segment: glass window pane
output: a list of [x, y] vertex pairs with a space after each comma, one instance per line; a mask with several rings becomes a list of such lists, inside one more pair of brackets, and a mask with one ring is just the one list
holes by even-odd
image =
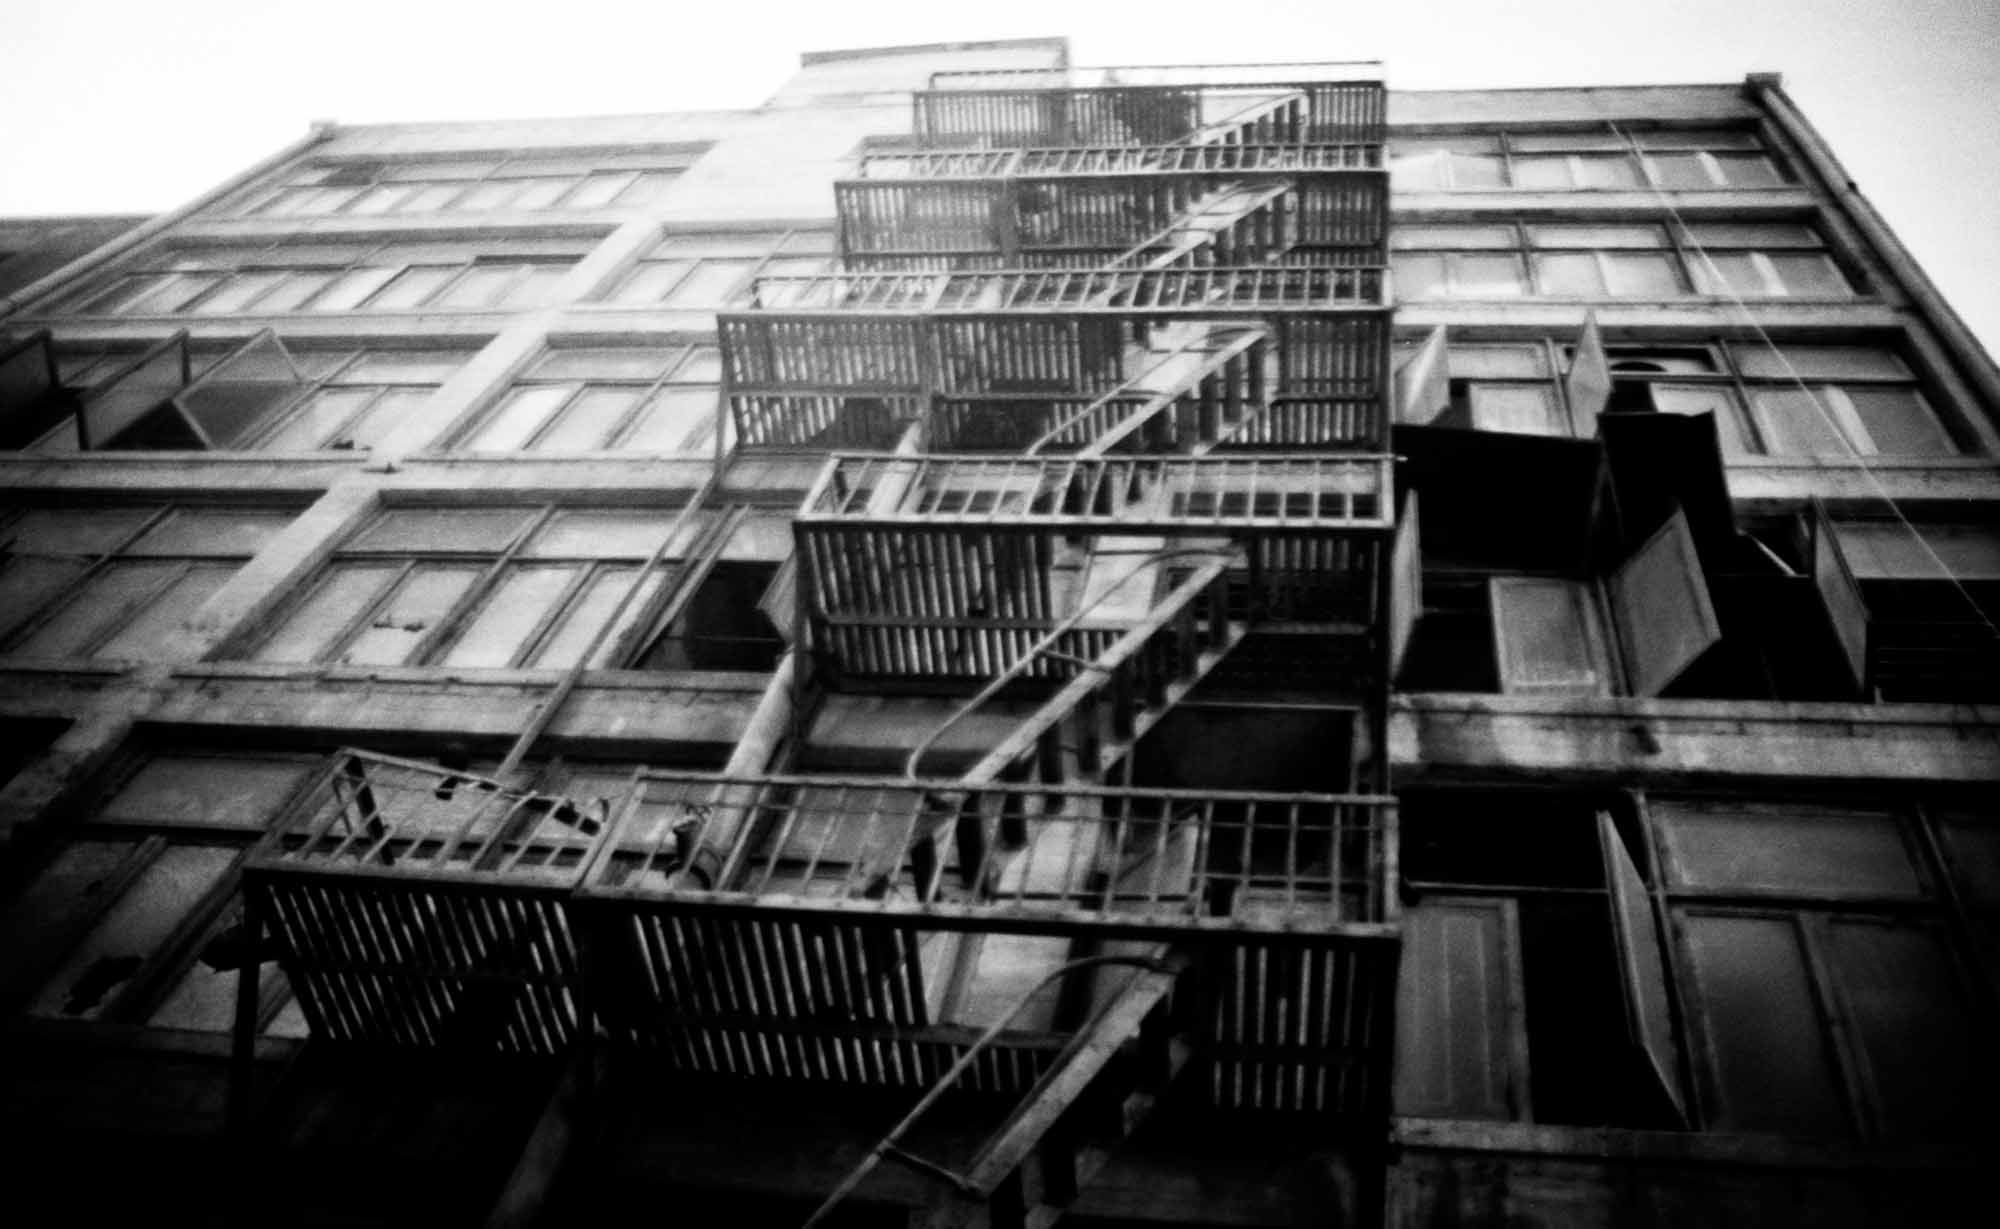
[[561, 598], [580, 571], [578, 567], [542, 566], [511, 569], [483, 600], [480, 609], [442, 659], [445, 666], [502, 667], [511, 665], [545, 616]]
[[439, 384], [451, 377], [470, 359], [470, 353], [459, 350], [440, 351], [378, 350], [364, 353], [355, 363], [339, 374], [338, 383]]
[[409, 574], [337, 658], [341, 663], [363, 665], [406, 665], [421, 643], [436, 631], [485, 569], [477, 566], [422, 565]]
[[164, 850], [73, 952], [61, 970], [44, 985], [31, 1010], [38, 1015], [96, 1019], [179, 926], [185, 917], [219, 882], [237, 855], [234, 849], [202, 846], [177, 846]]
[[1600, 126], [1594, 129], [1569, 132], [1524, 132], [1510, 135], [1510, 145], [1515, 149], [1523, 151], [1585, 150], [1593, 151], [1606, 150], [1616, 151], [1628, 148], [1624, 137], [1604, 130]]
[[566, 208], [586, 209], [608, 206], [626, 188], [633, 178], [630, 174], [592, 174], [563, 202]]
[[1707, 412], [1713, 414], [1721, 446], [1726, 456], [1744, 456], [1749, 450], [1734, 395], [1729, 389], [1718, 385], [1668, 384], [1655, 382], [1652, 387], [1655, 408], [1661, 412], [1695, 415]]
[[1704, 155], [1697, 153], [1664, 155], [1656, 154], [1647, 156], [1645, 161], [1654, 185], [1673, 190], [1702, 189], [1717, 186]]
[[1742, 343], [1731, 347], [1740, 368], [1746, 376], [1779, 379], [1805, 378], [1906, 380], [1912, 378], [1909, 369], [1894, 352], [1876, 347], [1814, 346], [1783, 346], [1775, 348], [1759, 343]]
[[1829, 257], [1815, 253], [1772, 253], [1768, 259], [1785, 294], [1804, 297], [1847, 297], [1852, 294], [1850, 288]]
[[1925, 892], [1894, 816], [1872, 813], [1754, 807], [1706, 807], [1660, 801], [1653, 810], [1665, 840], [1671, 884], [1681, 887], [1836, 895], [1861, 895], [1914, 899]]
[[1811, 1134], [1847, 1134], [1849, 1127], [1835, 1079], [1829, 1050], [1794, 924], [1788, 919], [1730, 916], [1678, 911], [1700, 997], [1699, 1025], [1707, 1035], [1720, 1097], [1712, 1125], [1723, 1129]]
[[1767, 293], [1765, 279], [1748, 253], [1711, 252], [1703, 253], [1698, 252], [1689, 254], [1688, 258], [1699, 294], [1753, 296]]
[[506, 547], [534, 513], [524, 508], [490, 509], [392, 509], [385, 512], [350, 543], [346, 549], [361, 550], [498, 552]]
[[1934, 927], [1838, 917], [1829, 923], [1829, 959], [1868, 1074], [1877, 1121], [1884, 1135], [1893, 1139], [1932, 1136], [1977, 1128], [1987, 1107], [1971, 1090], [1987, 1084], [1979, 1075], [1991, 1065], [1974, 1025], [1942, 935]]
[[342, 448], [370, 449], [378, 445], [393, 430], [419, 413], [430, 402], [434, 389], [414, 388], [390, 388], [381, 393], [360, 417], [350, 424], [346, 432], [330, 442], [329, 447]]
[[332, 280], [333, 274], [319, 271], [297, 270], [285, 272], [275, 286], [255, 304], [255, 309], [262, 313], [286, 312], [295, 310], [322, 290]]
[[1938, 824], [1951, 872], [1968, 902], [1976, 906], [2000, 906], [2000, 817], [1981, 817], [1968, 813], [1938, 816]]
[[95, 556], [109, 552], [138, 530], [159, 509], [155, 508], [133, 507], [128, 508], [68, 509], [62, 510], [36, 509], [25, 512], [0, 531], [13, 554], [64, 554]]
[[638, 266], [619, 284], [608, 298], [610, 302], [626, 305], [650, 305], [662, 302], [693, 268], [693, 262], [684, 260], [648, 261]]
[[1452, 186], [1461, 190], [1504, 186], [1504, 162], [1498, 155], [1485, 154], [1452, 153], [1449, 157]]
[[[615, 558], [644, 559], [650, 557], [665, 539], [676, 517], [668, 510], [644, 510], [627, 512], [566, 510], [557, 512], [523, 549], [524, 556], [548, 558]], [[692, 523], [681, 530], [681, 547], [697, 530]]]
[[234, 274], [213, 293], [207, 296], [194, 309], [206, 314], [221, 314], [245, 310], [259, 297], [282, 281], [286, 275], [275, 270]]
[[316, 450], [327, 446], [339, 437], [342, 428], [374, 398], [375, 394], [371, 389], [321, 389], [310, 395], [290, 414], [256, 445], [259, 450], [279, 452]]
[[1822, 246], [1819, 236], [1810, 226], [1792, 223], [1725, 223], [1695, 222], [1684, 227], [1685, 240], [1692, 245], [1707, 248], [1727, 247], [1748, 248], [1817, 248]]
[[344, 311], [357, 307], [398, 274], [398, 269], [378, 267], [352, 270], [337, 276], [329, 286], [312, 301], [310, 309], [316, 311]]
[[1618, 188], [1634, 186], [1639, 183], [1638, 172], [1629, 155], [1620, 154], [1604, 156], [1579, 156], [1574, 159], [1573, 169], [1578, 187], [1585, 188]]
[[1533, 190], [1562, 190], [1571, 188], [1573, 183], [1568, 157], [1560, 155], [1550, 156], [1516, 156], [1512, 162], [1514, 187]]
[[1958, 451], [1919, 393], [1914, 388], [1875, 388], [1864, 386], [1848, 386], [1842, 390], [1866, 429], [1877, 454], [1941, 456], [1955, 455]]
[[1516, 232], [1512, 226], [1433, 225], [1425, 226], [1411, 225], [1392, 228], [1391, 245], [1398, 250], [1447, 248], [1474, 249], [1512, 249], [1516, 243]]
[[0, 632], [12, 628], [29, 617], [84, 573], [88, 566], [85, 560], [24, 557], [0, 559]]
[[1514, 297], [1523, 294], [1526, 290], [1520, 258], [1512, 255], [1458, 253], [1451, 256], [1453, 298], [1472, 298]]
[[1811, 392], [1794, 389], [1760, 389], [1750, 393], [1752, 415], [1768, 452], [1776, 455], [1845, 457], [1855, 455], [1858, 447], [1847, 439], [1838, 426], [1837, 412], [1825, 399], [1823, 390]]
[[[147, 1021], [151, 1027], [222, 1033], [233, 1030], [241, 971], [236, 969], [219, 970], [196, 960]], [[276, 961], [260, 965], [260, 988], [270, 985], [283, 975]], [[303, 1032], [281, 1032], [280, 1022], [286, 1018], [282, 1014], [264, 1030], [266, 1036], [305, 1036]], [[295, 1014], [298, 1009], [294, 999], [289, 1006]]]
[[1570, 431], [1558, 411], [1552, 388], [1549, 384], [1472, 384], [1469, 393], [1473, 428], [1481, 430], [1542, 435], [1569, 435]]
[[575, 388], [570, 385], [535, 385], [508, 390], [498, 406], [462, 445], [466, 449], [496, 451], [519, 449], [574, 394]]
[[516, 187], [512, 182], [501, 180], [483, 182], [471, 186], [455, 201], [454, 208], [460, 211], [476, 212], [493, 210], [509, 207], [516, 194]]
[[1665, 246], [1665, 233], [1656, 226], [1584, 226], [1549, 225], [1528, 227], [1531, 245], [1543, 248], [1660, 248]]
[[1726, 129], [1704, 128], [1652, 131], [1635, 134], [1639, 143], [1648, 148], [1673, 149], [1695, 148], [1754, 149], [1760, 147], [1756, 132], [1746, 129]]
[[1500, 643], [1502, 685], [1504, 691], [1596, 695], [1608, 693], [1607, 680], [1601, 667], [1602, 643], [1588, 589], [1575, 581], [1508, 578], [1492, 581], [1495, 623]]
[[1726, 183], [1733, 187], [1746, 188], [1780, 187], [1783, 181], [1771, 159], [1763, 154], [1714, 154], [1713, 160]]
[[363, 192], [349, 205], [347, 212], [357, 215], [377, 215], [393, 211], [411, 189], [401, 185], [379, 185]]
[[406, 269], [385, 288], [366, 304], [370, 310], [400, 310], [419, 306], [428, 300], [457, 270], [431, 266], [420, 266]]
[[1644, 253], [1613, 252], [1604, 254], [1603, 259], [1610, 292], [1616, 296], [1660, 298], [1675, 297], [1684, 293], [1673, 260], [1665, 253]]
[[77, 919], [102, 903], [116, 876], [137, 848], [137, 841], [80, 840], [67, 843], [18, 895], [14, 896], [0, 916], [0, 932], [8, 935], [8, 942], [0, 945], [0, 986], [15, 987], [20, 979], [52, 955], [52, 948]]
[[153, 757], [92, 816], [93, 821], [183, 825], [257, 831], [272, 819], [302, 781], [317, 768], [316, 759], [303, 756], [239, 756], [192, 754], [167, 754]]
[[631, 207], [646, 204], [656, 199], [677, 176], [678, 172], [666, 171], [641, 172], [629, 187], [618, 199], [617, 204], [621, 207]]
[[1448, 291], [1445, 274], [1445, 256], [1438, 254], [1410, 253], [1394, 253], [1391, 257], [1392, 272], [1396, 296], [1400, 299], [1417, 300], [1443, 297]]
[[433, 305], [446, 308], [477, 309], [493, 306], [520, 275], [519, 267], [511, 265], [478, 265], [466, 270], [432, 300]]
[[399, 569], [394, 564], [372, 565], [336, 564], [322, 577], [311, 594], [291, 612], [273, 634], [251, 655], [254, 660], [274, 662], [309, 662], [323, 655], [333, 641], [384, 589]]
[[592, 450], [605, 448], [638, 398], [637, 390], [614, 388], [587, 388], [566, 407], [549, 429], [535, 440], [534, 449], [538, 451]]
[[677, 305], [722, 303], [756, 265], [757, 261], [746, 259], [704, 259], [668, 296], [666, 301]]
[[521, 271], [519, 278], [506, 288], [500, 299], [500, 305], [517, 308], [540, 307], [554, 301], [557, 284], [568, 274], [570, 266], [566, 264], [533, 264]]
[[1597, 297], [1605, 294], [1605, 287], [1597, 256], [1591, 253], [1577, 252], [1573, 253], [1536, 253], [1534, 259], [1539, 293], [1552, 296]]
[[1547, 356], [1545, 348], [1537, 344], [1492, 345], [1484, 344], [1453, 344], [1449, 350], [1450, 375], [1455, 378], [1535, 378], [1548, 376]]
[[[589, 647], [590, 641], [611, 616], [619, 601], [631, 587], [637, 568], [621, 568], [602, 570], [583, 595], [566, 610], [562, 622], [538, 650], [534, 664], [545, 667], [566, 667], [574, 664]], [[611, 659], [621, 637], [643, 616], [666, 577], [679, 571], [671, 568], [651, 570], [620, 616], [617, 625], [606, 632], [591, 657], [590, 668], [605, 668], [613, 664]]]
[[202, 564], [190, 568], [163, 591], [152, 596], [118, 632], [94, 651], [93, 657], [121, 659], [161, 659], [166, 639], [200, 608], [238, 569], [238, 564]]
[[98, 572], [68, 598], [59, 611], [11, 648], [8, 652], [24, 656], [73, 656], [84, 652], [96, 638], [123, 621], [136, 607], [175, 577], [182, 565], [170, 562], [148, 563], [119, 563]]
[[679, 346], [662, 346], [653, 348], [638, 347], [557, 349], [551, 351], [535, 363], [530, 372], [538, 378], [549, 379], [574, 378], [578, 379], [650, 381], [659, 377], [680, 352]]
[[1450, 155], [1440, 150], [1419, 150], [1401, 151], [1392, 149], [1390, 156], [1391, 188], [1396, 191], [1418, 191], [1439, 190], [1447, 186], [1447, 162]]
[[514, 179], [519, 190], [511, 204], [512, 208], [529, 210], [550, 208], [569, 190], [573, 181], [567, 178]]
[[719, 401], [713, 389], [684, 389], [668, 387], [661, 390], [649, 399], [637, 418], [617, 443], [619, 449], [633, 451], [674, 451], [695, 446], [689, 441], [712, 425]]
[[703, 346], [691, 349], [684, 360], [673, 372], [669, 378], [670, 382], [678, 384], [719, 382], [721, 375], [721, 362], [719, 350], [713, 347]]
[[413, 186], [396, 202], [394, 212], [403, 215], [413, 215], [437, 212], [449, 208], [464, 189], [460, 184], [427, 184]]

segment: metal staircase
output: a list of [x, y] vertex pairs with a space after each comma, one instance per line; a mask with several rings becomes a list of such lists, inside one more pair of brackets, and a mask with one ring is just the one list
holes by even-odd
[[[879, 155], [837, 190], [845, 268], [823, 277], [762, 279], [752, 308], [719, 316], [725, 398], [741, 452], [826, 455], [793, 521], [790, 758], [723, 775], [642, 770], [609, 813], [363, 752], [346, 752], [246, 861], [249, 924], [275, 933], [315, 1036], [422, 1050], [466, 1045], [542, 1054], [598, 1043], [685, 1076], [922, 1088], [964, 1087], [1013, 1099], [988, 1140], [954, 1168], [878, 1149], [939, 1178], [924, 1224], [1049, 1225], [1161, 1098], [1374, 1123], [1385, 1113], [1397, 935], [1395, 813], [1385, 766], [1389, 663], [1409, 618], [1412, 525], [1399, 518], [1388, 452], [1387, 198], [1379, 82], [1066, 83], [1036, 80], [937, 87], [916, 95], [918, 151]], [[1275, 632], [1339, 645], [1337, 690], [1363, 713], [1351, 793], [1282, 793], [1136, 786], [1135, 749], [1248, 640]], [[811, 748], [817, 694], [961, 699], [958, 718], [1013, 714], [1003, 734], [941, 776], [925, 738], [900, 779], [774, 771]], [[1081, 971], [1056, 1007], [1017, 993]]]

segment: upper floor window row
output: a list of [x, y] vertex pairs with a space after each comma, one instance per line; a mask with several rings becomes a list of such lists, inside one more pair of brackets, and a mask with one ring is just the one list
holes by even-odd
[[1397, 295], [1403, 299], [1484, 299], [1525, 297], [1662, 299], [1693, 295], [1744, 298], [1782, 297], [1844, 299], [1856, 293], [1812, 226], [1796, 223], [1729, 223], [1572, 225], [1513, 222], [1503, 224], [1403, 226], [1392, 232], [1392, 259]]
[[550, 350], [524, 371], [456, 446], [477, 451], [672, 451], [702, 448], [712, 443], [717, 416], [720, 357], [714, 347], [562, 347]]
[[259, 217], [390, 216], [566, 209], [632, 208], [653, 202], [696, 155], [689, 154], [539, 158], [483, 158], [413, 161], [349, 161], [316, 163], [293, 170], [274, 187], [244, 199], [238, 215]]
[[1763, 150], [1756, 134], [1746, 129], [1634, 131], [1601, 127], [1567, 132], [1475, 133], [1397, 138], [1388, 145], [1392, 187], [1399, 191], [1456, 191], [1490, 189], [1547, 190], [1694, 190], [1780, 187], [1787, 181], [1775, 160]]
[[795, 232], [692, 233], [667, 235], [602, 296], [604, 301], [619, 306], [708, 308], [748, 304], [756, 277], [809, 276], [824, 272], [831, 266], [832, 236], [825, 232]]
[[[1612, 385], [1610, 407], [1687, 414], [1714, 413], [1721, 449], [1729, 456], [1767, 455], [1828, 457], [1957, 455], [1961, 446], [1900, 354], [1878, 346], [1769, 345], [1760, 341], [1609, 346], [1606, 354]], [[1454, 333], [1447, 351], [1450, 404], [1437, 421], [1484, 430], [1547, 435], [1569, 435], [1573, 429], [1560, 378], [1571, 362], [1568, 340], [1502, 342], [1460, 338]]]
[[[291, 349], [278, 342], [279, 350], [258, 355], [258, 365], [232, 382], [245, 387], [215, 401], [197, 396], [182, 407], [195, 421], [210, 448], [287, 452], [367, 450], [425, 406], [433, 392], [472, 357], [472, 350], [391, 348]], [[136, 429], [101, 439], [84, 439], [84, 416], [67, 418], [24, 448], [31, 452], [57, 452], [193, 446], [184, 438]], [[135, 351], [95, 349], [57, 352], [63, 383], [91, 406], [100, 387], [109, 391], [133, 366]], [[191, 389], [228, 380], [237, 373], [225, 368], [208, 378], [218, 356], [201, 347], [189, 346]]]
[[26, 508], [0, 513], [0, 657], [147, 659], [160, 654], [172, 633], [292, 518], [290, 512], [266, 509], [116, 505], [100, 507]]
[[265, 247], [158, 248], [138, 258], [113, 277], [71, 300], [71, 311], [122, 316], [267, 314], [303, 312], [524, 309], [549, 303], [554, 286], [596, 241], [589, 239], [524, 239], [496, 247], [429, 243], [365, 244], [280, 243]]

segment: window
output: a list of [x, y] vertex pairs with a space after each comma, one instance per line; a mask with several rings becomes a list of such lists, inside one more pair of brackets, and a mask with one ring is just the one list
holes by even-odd
[[669, 234], [604, 294], [602, 301], [620, 306], [712, 309], [749, 302], [752, 278], [759, 276], [807, 276], [824, 272], [831, 264], [831, 235], [812, 232]]
[[[238, 400], [224, 422], [212, 417], [206, 423], [217, 431], [213, 447], [274, 452], [371, 449], [390, 430], [421, 410], [437, 387], [472, 357], [470, 350], [425, 350], [372, 347], [364, 350], [321, 350], [286, 348], [291, 367], [282, 377], [259, 380], [271, 395], [260, 399], [253, 413]], [[65, 422], [30, 446], [36, 452], [70, 452], [81, 448], [76, 422]], [[118, 359], [114, 357], [77, 356], [84, 379], [95, 377]], [[116, 439], [95, 445], [99, 450], [132, 445]], [[201, 384], [206, 365], [198, 357], [192, 363]]]
[[1396, 1113], [1408, 1116], [1659, 1127], [1682, 1125], [1686, 1119], [1663, 947], [1634, 847], [1612, 813], [1631, 811], [1625, 800], [1559, 794], [1420, 789], [1401, 794], [1404, 911], [1393, 1098]]
[[1867, 687], [1874, 696], [1889, 701], [1992, 702], [2000, 693], [2000, 567], [2000, 527], [1989, 523], [1950, 523], [1855, 520], [1833, 523], [1832, 534], [1859, 587], [1866, 609], [1865, 654]]
[[270, 510], [182, 507], [109, 506], [96, 508], [16, 509], [0, 518], [0, 656], [17, 657], [144, 659], [163, 652], [172, 634], [290, 519], [291, 513]]
[[1656, 1127], [1906, 1141], [1977, 1131], [1994, 1087], [1995, 1068], [1972, 978], [1936, 890], [1944, 875], [1959, 884], [1977, 937], [1998, 830], [1966, 804], [1913, 807], [1820, 806], [1796, 800], [1611, 798], [1523, 791], [1436, 789], [1402, 793], [1405, 919], [1393, 1098], [1400, 1115]]
[[[14, 940], [0, 959], [0, 983], [19, 995], [27, 1014], [58, 1019], [115, 1021], [218, 1032], [230, 1028], [242, 955], [216, 942], [230, 919], [236, 869], [243, 854], [314, 769], [313, 755], [194, 752], [157, 754], [126, 765], [69, 838], [55, 850], [8, 906], [7, 932]], [[273, 960], [265, 962], [260, 1025], [268, 1035], [304, 1036], [305, 1024]]]
[[1397, 138], [1388, 145], [1392, 184], [1397, 191], [1462, 191], [1505, 188], [1528, 190], [1702, 190], [1771, 188], [1785, 185], [1775, 160], [1762, 150], [1757, 134], [1746, 129], [1697, 129], [1638, 131], [1600, 127], [1566, 132], [1481, 133]]
[[553, 287], [593, 243], [592, 239], [515, 239], [500, 250], [475, 249], [465, 244], [437, 243], [364, 244], [280, 242], [266, 247], [158, 247], [132, 261], [115, 278], [71, 300], [70, 309], [81, 313], [125, 316], [178, 314], [221, 315], [373, 311], [522, 309], [547, 304]]
[[422, 161], [349, 161], [312, 164], [289, 172], [274, 189], [261, 189], [246, 199], [238, 213], [258, 217], [392, 216], [524, 210], [632, 208], [651, 203], [697, 155], [679, 154], [609, 154], [590, 157], [499, 157]]
[[[1623, 341], [1604, 347], [1611, 388], [1606, 410], [1714, 415], [1720, 448], [1728, 458], [1758, 455], [1823, 457], [1959, 455], [1960, 446], [1917, 377], [1897, 352], [1880, 346], [1716, 341], [1647, 344]], [[1443, 380], [1435, 368], [1426, 373], [1435, 385], [1428, 397], [1398, 402], [1399, 421], [1531, 434], [1566, 435], [1593, 429], [1590, 414], [1578, 425], [1557, 382], [1574, 361], [1574, 338], [1525, 341], [1487, 341], [1453, 331], [1444, 349]], [[1406, 390], [1418, 367], [1406, 364], [1397, 379]]]
[[1682, 959], [1683, 980], [1710, 1124], [1718, 1129], [1901, 1139], [1929, 1137], [1972, 1128], [1983, 1111], [1992, 1072], [1964, 970], [1949, 938], [1915, 839], [1920, 818], [1881, 811], [1656, 799], [1651, 807], [1663, 852], [1666, 890]]
[[[1603, 578], [1513, 575], [1426, 574], [1405, 687], [1497, 691], [1510, 694], [1654, 696], [1666, 691], [1719, 641], [1723, 633], [1685, 516], [1679, 511]], [[1487, 645], [1477, 643], [1481, 632], [1491, 635]]]
[[1854, 294], [1815, 231], [1804, 225], [1697, 224], [1671, 228], [1653, 224], [1580, 225], [1507, 224], [1401, 226], [1392, 231], [1392, 261], [1398, 295], [1406, 299], [1446, 298], [1467, 299], [1506, 298], [1528, 295], [1582, 299], [1669, 299], [1689, 296], [1845, 298]]
[[[702, 525], [680, 524], [671, 511], [512, 507], [465, 509], [390, 508], [343, 545], [249, 654], [256, 660], [388, 666], [426, 664], [467, 668], [569, 667], [589, 652], [592, 666], [608, 666], [642, 653], [678, 612], [676, 588]], [[592, 652], [592, 642], [616, 614], [615, 622]], [[646, 566], [665, 545], [659, 564]]]
[[706, 447], [712, 440], [717, 416], [720, 360], [714, 347], [663, 346], [604, 348], [566, 347], [550, 350], [525, 370], [457, 446], [460, 450], [549, 452], [603, 450], [644, 452], [692, 450]]

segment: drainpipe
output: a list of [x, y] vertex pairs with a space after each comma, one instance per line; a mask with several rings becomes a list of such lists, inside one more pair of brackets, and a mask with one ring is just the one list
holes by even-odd
[[1752, 73], [1745, 78], [1745, 89], [1797, 148], [1841, 208], [1898, 279], [1922, 319], [1945, 341], [1962, 376], [1976, 388], [1983, 400], [1989, 422], [2000, 416], [2000, 369], [1864, 195], [1848, 173], [1782, 88], [1780, 73]]
[[0, 321], [17, 314], [37, 299], [125, 255], [205, 209], [332, 138], [339, 129], [332, 121], [316, 121], [310, 126], [306, 135], [178, 208], [159, 215], [27, 285], [13, 295], [0, 297]]

